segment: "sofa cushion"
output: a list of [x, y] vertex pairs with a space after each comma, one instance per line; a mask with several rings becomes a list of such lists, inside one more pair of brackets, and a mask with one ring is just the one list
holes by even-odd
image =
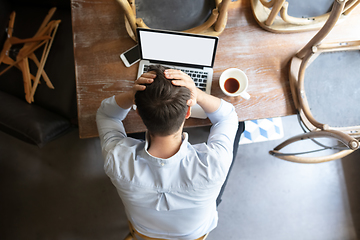
[[0, 92], [0, 100], [1, 104], [0, 119], [0, 130], [26, 141], [36, 144], [40, 147], [69, 130], [71, 127], [70, 121], [60, 115], [46, 110], [34, 104], [29, 104], [25, 101], [16, 97], [1, 91]]

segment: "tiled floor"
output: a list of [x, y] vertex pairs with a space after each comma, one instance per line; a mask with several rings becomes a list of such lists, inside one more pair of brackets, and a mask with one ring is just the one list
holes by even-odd
[[[348, 240], [357, 239], [360, 235], [360, 176], [358, 172], [360, 168], [360, 151], [355, 152], [345, 159], [319, 164], [309, 165], [287, 162], [270, 156], [267, 152], [286, 138], [302, 132], [295, 116], [282, 118], [284, 139], [240, 145], [237, 158], [219, 209], [219, 226], [209, 235], [208, 240], [236, 239], [253, 240], [271, 239], [280, 240]], [[114, 187], [104, 173], [98, 139], [79, 140], [77, 129], [40, 149], [20, 141], [0, 132], [0, 240], [40, 240], [44, 239], [67, 240], [105, 240], [122, 239], [127, 233], [126, 219], [122, 205]], [[207, 128], [186, 130], [191, 134], [190, 141], [196, 142], [205, 138], [208, 132]], [[303, 143], [287, 149], [287, 151], [300, 151], [311, 144]]]

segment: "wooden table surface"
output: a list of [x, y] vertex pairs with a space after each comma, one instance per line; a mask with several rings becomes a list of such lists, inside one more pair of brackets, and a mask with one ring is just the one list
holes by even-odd
[[[291, 96], [288, 78], [289, 64], [291, 57], [315, 35], [316, 31], [302, 33], [282, 34], [277, 34], [265, 31], [257, 24], [253, 16], [249, 0], [238, 0], [230, 3], [227, 26], [223, 33], [219, 37], [219, 44], [214, 66], [214, 74], [212, 86], [212, 94], [232, 103], [235, 107], [240, 121], [285, 116], [296, 113]], [[125, 28], [123, 12], [116, 0], [72, 0], [72, 19], [77, 88], [78, 115], [80, 138], [98, 137], [95, 119], [96, 112], [102, 100], [117, 93], [130, 90], [137, 73], [138, 63], [127, 69], [119, 58], [120, 54], [136, 44], [128, 35]], [[249, 80], [248, 92], [251, 96], [250, 100], [225, 96], [221, 91], [218, 82], [221, 73], [230, 67], [239, 68], [245, 72]], [[359, 25], [360, 21], [360, 9], [359, 7], [352, 12], [347, 20], [337, 25], [325, 40], [351, 40], [360, 39]], [[128, 133], [144, 131], [145, 127], [135, 111], [131, 111], [123, 123]], [[196, 119], [192, 118], [186, 121], [185, 127], [209, 125], [209, 120]]]

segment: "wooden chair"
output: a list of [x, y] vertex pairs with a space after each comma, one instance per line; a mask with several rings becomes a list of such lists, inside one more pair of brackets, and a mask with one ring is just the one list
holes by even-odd
[[[148, 237], [138, 232], [133, 226], [130, 222], [128, 222], [129, 226], [130, 232], [124, 239], [125, 240], [138, 240], [137, 236], [141, 237], [141, 239], [146, 240], [165, 240], [167, 239], [154, 238]], [[208, 233], [203, 236], [199, 238], [195, 239], [196, 240], [205, 240], [207, 237], [209, 233]]]
[[[221, 34], [225, 28], [227, 21], [227, 11], [230, 1], [231, 0], [215, 0], [215, 7], [206, 21], [200, 25], [186, 30], [182, 30], [185, 32], [199, 34], [210, 35], [217, 36]], [[145, 28], [149, 28], [147, 24], [143, 20], [142, 18], [137, 18], [135, 0], [117, 0], [124, 12], [125, 18], [125, 23], [127, 31], [130, 37], [135, 41], [137, 41], [136, 32], [137, 27]], [[153, 0], [154, 8], [159, 8], [160, 6], [155, 5], [155, 3]], [[175, 30], [173, 29], [164, 29], [167, 30]], [[206, 1], [204, 0], [198, 0], [201, 1]], [[190, 11], [194, 9], [189, 9]], [[165, 10], [161, 12], [166, 12]]]
[[[282, 143], [276, 147], [269, 153], [279, 158], [290, 161], [304, 163], [316, 163], [329, 161], [341, 158], [350, 154], [359, 148], [360, 130], [360, 126], [333, 127], [328, 124], [318, 122], [314, 117], [311, 111], [305, 90], [304, 83], [306, 69], [320, 54], [325, 53], [343, 51], [360, 51], [360, 41], [355, 41], [327, 43], [320, 43], [332, 29], [344, 11], [345, 1], [336, 1], [333, 6], [331, 13], [326, 23], [320, 31], [311, 39], [309, 43], [296, 54], [291, 60], [290, 73], [290, 82], [291, 90], [294, 102], [302, 122], [310, 132], [291, 138]], [[321, 157], [301, 157], [294, 154], [285, 154], [280, 152], [281, 149], [294, 142], [302, 140], [318, 138], [323, 138], [323, 137], [335, 139], [343, 143], [345, 147], [340, 151], [333, 154]], [[347, 117], [343, 115], [341, 121], [346, 122]], [[324, 107], [332, 107], [330, 106], [321, 106]], [[344, 98], [347, 96], [340, 96]]]
[[[36, 89], [42, 76], [49, 88], [54, 89], [54, 87], [45, 72], [44, 68], [51, 46], [59, 24], [61, 20], [54, 20], [49, 22], [51, 18], [56, 10], [56, 8], [52, 8], [35, 34], [32, 38], [22, 39], [13, 36], [13, 31], [15, 19], [15, 11], [10, 16], [7, 38], [0, 54], [0, 64], [3, 63], [9, 65], [7, 68], [0, 72], [0, 76], [14, 66], [22, 71], [25, 95], [25, 100], [29, 103], [33, 102]], [[9, 51], [12, 46], [17, 44], [24, 44], [16, 57], [14, 61], [9, 55]], [[37, 74], [35, 76], [30, 73], [29, 63], [29, 59], [33, 60], [38, 68]], [[34, 52], [44, 45], [44, 47], [40, 62], [34, 53]]]
[[[310, 17], [304, 18], [289, 16], [288, 11], [289, 3], [284, 0], [251, 0], [251, 4], [252, 10], [256, 20], [260, 26], [266, 30], [277, 33], [296, 32], [300, 32], [312, 30], [317, 30], [321, 28], [325, 23], [330, 16], [330, 12], [319, 16]], [[345, 1], [346, 3], [340, 15], [339, 21], [342, 21], [345, 17], [351, 13], [351, 12], [360, 2], [359, 0], [345, 0]], [[344, 0], [335, 0], [335, 2], [340, 2], [344, 1]]]

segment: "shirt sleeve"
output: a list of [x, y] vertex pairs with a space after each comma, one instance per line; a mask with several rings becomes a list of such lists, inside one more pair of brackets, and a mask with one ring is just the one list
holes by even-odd
[[102, 101], [101, 105], [97, 112], [96, 116], [96, 120], [102, 151], [104, 158], [105, 158], [107, 154], [110, 150], [114, 148], [117, 143], [127, 136], [122, 122], [125, 118], [130, 110], [131, 109], [124, 109], [119, 106], [118, 105], [115, 100], [115, 95]]
[[214, 150], [219, 158], [217, 159], [227, 160], [229, 165], [231, 163], [233, 155], [233, 149], [234, 141], [238, 126], [238, 119], [237, 114], [233, 105], [221, 99], [221, 104], [219, 108], [215, 112], [207, 114], [209, 118], [213, 125], [211, 128], [207, 143], [208, 147]]

